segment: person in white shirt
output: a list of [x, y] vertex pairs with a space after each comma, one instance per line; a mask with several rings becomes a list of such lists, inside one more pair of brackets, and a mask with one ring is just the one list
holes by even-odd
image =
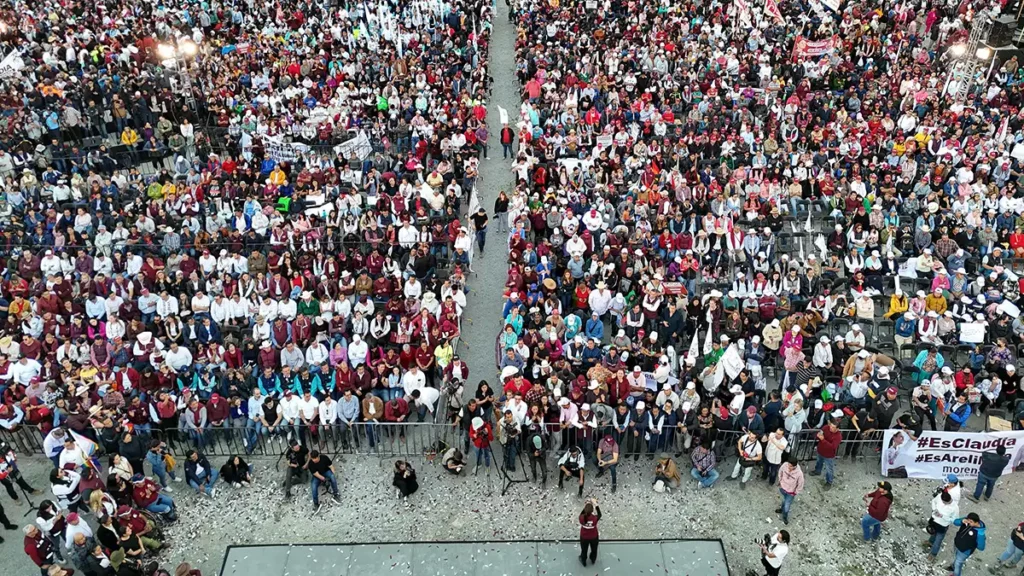
[[819, 341], [815, 346], [813, 353], [813, 357], [812, 361], [813, 365], [823, 370], [826, 370], [831, 368], [833, 361], [833, 356], [829, 338], [828, 336], [822, 336]]
[[337, 404], [330, 395], [326, 395], [324, 400], [320, 402], [318, 408], [319, 420], [319, 424], [326, 427], [330, 427], [335, 425], [338, 419]]
[[[408, 371], [402, 376], [402, 386], [406, 397], [411, 396], [413, 391], [419, 389], [423, 389], [426, 385], [426, 375], [421, 371], [417, 365], [412, 365]], [[351, 348], [349, 352], [351, 357]]]
[[933, 498], [930, 503], [931, 513], [928, 524], [929, 532], [933, 532], [930, 536], [928, 541], [931, 545], [929, 553], [929, 560], [934, 561], [940, 551], [949, 527], [960, 514], [958, 503], [944, 486]]
[[790, 534], [785, 530], [781, 530], [773, 536], [769, 542], [761, 542], [760, 546], [762, 553], [762, 562], [769, 574], [778, 574], [784, 559], [789, 551]]
[[279, 306], [277, 302], [272, 299], [268, 294], [260, 304], [258, 308], [258, 315], [264, 318], [268, 323], [272, 323], [279, 316]]
[[305, 353], [305, 358], [306, 364], [309, 368], [310, 372], [315, 375], [320, 373], [320, 365], [328, 360], [329, 351], [323, 343], [323, 337], [322, 333], [319, 340], [308, 347]]
[[431, 414], [431, 420], [435, 415], [435, 409], [440, 393], [437, 389], [425, 387], [413, 389], [406, 399], [409, 403], [411, 408], [415, 408], [417, 411], [418, 422], [423, 422], [427, 413]]
[[351, 367], [354, 368], [365, 363], [368, 353], [368, 346], [357, 333], [353, 338], [348, 348], [348, 357]]
[[172, 342], [169, 349], [165, 355], [165, 362], [176, 372], [183, 372], [193, 364], [193, 357], [191, 353], [187, 348], [179, 346], [177, 342]]
[[34, 378], [38, 377], [41, 372], [41, 365], [38, 361], [26, 357], [22, 357], [16, 362], [10, 365], [6, 374], [0, 377], [0, 379], [7, 380], [13, 379], [15, 383], [28, 386]]
[[258, 342], [262, 342], [270, 340], [271, 334], [271, 324], [267, 322], [264, 316], [261, 315], [256, 317], [256, 322], [252, 328], [252, 336], [254, 341]]
[[403, 288], [403, 293], [406, 297], [418, 300], [422, 294], [422, 284], [417, 280], [415, 276], [411, 276]]
[[303, 393], [301, 398], [299, 398], [298, 403], [300, 418], [302, 425], [308, 429], [309, 426], [315, 424], [318, 417], [319, 402], [316, 398], [312, 396], [311, 392], [307, 390]]
[[120, 320], [116, 314], [109, 316], [106, 326], [106, 336], [108, 340], [112, 341], [117, 338], [123, 338], [126, 332], [126, 326], [123, 320]]
[[78, 513], [72, 512], [66, 516], [65, 543], [66, 549], [71, 550], [74, 545], [74, 539], [76, 535], [81, 534], [86, 538], [93, 538], [93, 532], [88, 523], [82, 520]]
[[749, 431], [747, 435], [740, 437], [737, 442], [737, 447], [738, 457], [732, 473], [730, 479], [736, 479], [740, 477], [741, 469], [743, 473], [741, 481], [744, 484], [749, 481], [753, 468], [760, 465], [763, 455], [763, 451], [756, 431]]
[[278, 410], [282, 417], [281, 426], [290, 428], [288, 435], [288, 442], [293, 438], [302, 438], [301, 431], [301, 400], [295, 396], [291, 389], [286, 389], [284, 396], [279, 403]]
[[228, 319], [228, 301], [224, 299], [222, 294], [217, 294], [210, 306], [210, 317], [217, 325], [224, 325]]
[[199, 266], [204, 276], [208, 276], [216, 270], [217, 264], [217, 258], [211, 255], [208, 250], [198, 259]]
[[193, 314], [205, 314], [209, 312], [212, 302], [210, 298], [201, 291], [197, 291], [197, 293], [192, 297], [190, 306]]
[[297, 313], [297, 305], [294, 300], [287, 298], [279, 303], [277, 307], [277, 315], [290, 322], [296, 319]]
[[75, 470], [79, 470], [84, 466], [87, 459], [85, 452], [77, 445], [72, 436], [69, 434], [65, 436], [62, 450], [59, 455], [59, 468], [63, 469], [66, 465], [71, 464], [75, 467]]
[[178, 299], [170, 297], [167, 291], [162, 291], [159, 298], [156, 303], [156, 315], [162, 318], [167, 318], [171, 316], [177, 316], [179, 313], [179, 308]]
[[124, 302], [113, 290], [109, 295], [107, 299], [104, 300], [104, 304], [107, 316], [118, 313]]

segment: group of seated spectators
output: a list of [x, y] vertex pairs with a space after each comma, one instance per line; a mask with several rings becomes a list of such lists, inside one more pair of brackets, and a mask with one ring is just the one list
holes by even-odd
[[[1020, 78], [1017, 59], [1000, 52], [973, 77], [947, 76], [967, 43], [973, 20], [995, 17], [1001, 9], [988, 3], [847, 4], [837, 13], [818, 1], [780, 3], [781, 17], [752, 18], [742, 5], [673, 5], [564, 1], [519, 1], [512, 16], [519, 26], [516, 50], [523, 105], [512, 129], [514, 189], [495, 203], [495, 214], [507, 219], [509, 258], [502, 326], [496, 345], [502, 389], [479, 391], [470, 408], [500, 432], [504, 424], [486, 415], [510, 416], [522, 434], [516, 449], [532, 452], [530, 436], [559, 437], [561, 449], [580, 447], [585, 458], [600, 463], [603, 438], [633, 455], [689, 451], [707, 437], [718, 450], [753, 430], [762, 448], [777, 430], [793, 443], [801, 430], [839, 426], [845, 439], [878, 442], [874, 431], [900, 427], [919, 435], [925, 423], [949, 431], [982, 429], [986, 424], [970, 416], [994, 407], [1021, 429], [1017, 351], [1024, 339], [1024, 317], [1020, 316], [1024, 222]], [[844, 454], [857, 453], [861, 443], [850, 442]], [[707, 470], [706, 449], [695, 457]]]

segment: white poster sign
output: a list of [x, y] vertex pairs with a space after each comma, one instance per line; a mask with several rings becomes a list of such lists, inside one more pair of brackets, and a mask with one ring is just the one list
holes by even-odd
[[976, 322], [965, 322], [960, 324], [960, 341], [967, 343], [983, 343], [985, 336], [985, 324]]
[[7, 78], [11, 76], [16, 72], [24, 68], [25, 66], [24, 62], [17, 51], [13, 51], [0, 62], [0, 78]]
[[1020, 316], [1020, 309], [1014, 304], [1008, 300], [1004, 300], [997, 308], [998, 311], [1003, 313], [1015, 319]]
[[893, 478], [922, 478], [943, 479], [949, 474], [955, 474], [961, 478], [975, 478], [978, 474], [983, 452], [993, 451], [1002, 444], [1011, 458], [1003, 474], [1009, 474], [1019, 465], [1024, 454], [1024, 431], [976, 433], [926, 431], [914, 442], [904, 430], [890, 429], [884, 433], [881, 471], [883, 476]]

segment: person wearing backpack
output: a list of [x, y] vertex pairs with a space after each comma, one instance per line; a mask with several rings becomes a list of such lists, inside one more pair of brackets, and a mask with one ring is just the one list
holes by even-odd
[[954, 539], [955, 556], [953, 564], [946, 569], [952, 570], [953, 576], [962, 576], [963, 566], [967, 559], [976, 551], [984, 551], [986, 546], [985, 531], [985, 524], [981, 520], [977, 513], [971, 512], [964, 518], [957, 519], [953, 523], [958, 529]]

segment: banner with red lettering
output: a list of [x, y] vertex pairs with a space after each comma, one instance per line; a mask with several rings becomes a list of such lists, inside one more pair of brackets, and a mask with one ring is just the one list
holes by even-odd
[[837, 49], [841, 44], [841, 40], [837, 34], [825, 40], [811, 41], [803, 36], [798, 36], [794, 42], [793, 59], [818, 57], [824, 55], [829, 54]]
[[764, 12], [767, 14], [778, 23], [784, 25], [787, 23], [781, 12], [776, 1], [777, 0], [765, 0]]
[[995, 450], [1000, 445], [1004, 446], [1010, 459], [1004, 474], [1012, 472], [1024, 460], [1024, 431], [993, 432], [983, 433], [926, 431], [915, 441], [903, 430], [891, 429], [884, 432], [881, 468], [882, 476], [893, 478], [922, 478], [941, 479], [952, 473], [962, 478], [976, 478], [980, 467], [982, 453]]

